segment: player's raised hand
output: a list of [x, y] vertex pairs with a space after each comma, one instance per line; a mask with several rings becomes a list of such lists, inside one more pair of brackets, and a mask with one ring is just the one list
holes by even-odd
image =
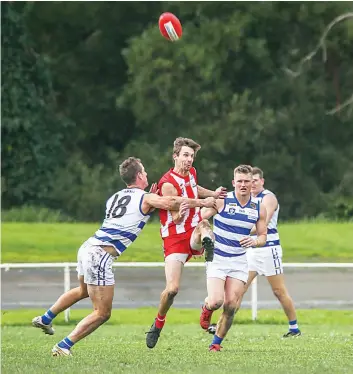
[[214, 198], [219, 199], [225, 199], [227, 195], [227, 189], [224, 187], [221, 186], [219, 187], [215, 190], [215, 193]]
[[257, 245], [257, 240], [254, 239], [249, 236], [242, 238], [239, 242], [242, 247], [245, 248], [256, 247]]
[[157, 194], [159, 190], [158, 187], [157, 183], [152, 183], [152, 184], [149, 191], [150, 193], [154, 193]]
[[216, 199], [213, 197], [209, 197], [205, 199], [204, 200], [204, 207], [209, 208], [215, 208], [216, 206]]

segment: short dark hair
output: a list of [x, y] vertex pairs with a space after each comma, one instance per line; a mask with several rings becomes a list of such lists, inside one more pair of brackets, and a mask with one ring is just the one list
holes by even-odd
[[263, 172], [262, 169], [261, 169], [258, 167], [253, 167], [253, 169], [251, 170], [253, 170], [252, 174], [255, 175], [259, 175], [259, 176], [262, 180], [263, 176]]
[[193, 140], [188, 138], [179, 137], [175, 139], [173, 146], [173, 154], [179, 155], [180, 152], [182, 147], [185, 146], [192, 148], [194, 151], [196, 157], [196, 155], [197, 151], [201, 149], [201, 146]]
[[123, 161], [119, 167], [119, 172], [122, 179], [125, 183], [127, 185], [134, 184], [132, 183], [136, 182], [137, 174], [142, 172], [142, 167], [141, 160], [137, 158], [133, 157], [129, 157], [129, 158]]
[[249, 174], [253, 174], [253, 168], [249, 165], [241, 165], [237, 166], [234, 170], [234, 176], [236, 173]]

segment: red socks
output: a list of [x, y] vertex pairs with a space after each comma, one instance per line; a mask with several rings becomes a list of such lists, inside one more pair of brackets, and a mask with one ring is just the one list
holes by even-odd
[[162, 329], [165, 323], [165, 321], [166, 315], [162, 316], [158, 313], [157, 316], [155, 323], [155, 326], [160, 329]]

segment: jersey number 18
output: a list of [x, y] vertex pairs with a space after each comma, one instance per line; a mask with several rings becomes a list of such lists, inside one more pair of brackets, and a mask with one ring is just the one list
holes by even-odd
[[117, 193], [114, 198], [111, 206], [106, 216], [107, 220], [109, 218], [119, 218], [126, 214], [127, 209], [127, 205], [129, 204], [131, 200], [131, 196], [123, 196], [119, 201], [119, 196]]

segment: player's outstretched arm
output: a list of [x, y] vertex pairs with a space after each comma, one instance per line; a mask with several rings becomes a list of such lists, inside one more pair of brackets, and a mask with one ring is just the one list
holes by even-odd
[[201, 198], [213, 197], [216, 199], [224, 199], [227, 195], [227, 190], [226, 188], [221, 186], [214, 191], [206, 189], [198, 185], [197, 188], [198, 192], [198, 196]]
[[202, 219], [208, 219], [212, 217], [222, 210], [223, 210], [224, 206], [224, 200], [218, 199], [217, 198], [215, 205], [215, 206], [208, 208], [202, 208], [201, 211], [201, 215]]
[[146, 194], [144, 198], [145, 204], [149, 205], [150, 209], [153, 208], [162, 209], [171, 211], [175, 211], [179, 209], [182, 202], [187, 209], [199, 207], [203, 208], [204, 207], [210, 207], [215, 205], [215, 199], [210, 197], [205, 199], [195, 199], [185, 198], [177, 196], [159, 196], [155, 194]]
[[181, 204], [183, 203], [183, 210], [198, 207], [210, 207], [214, 206], [215, 202], [215, 198], [198, 199], [194, 199], [184, 198], [177, 195], [177, 191], [173, 185], [168, 183], [164, 183], [161, 191], [163, 196], [160, 196], [153, 193], [144, 195], [144, 198], [142, 204], [142, 211], [146, 214], [155, 208], [160, 209], [168, 210], [172, 213], [173, 220], [179, 220], [182, 218], [179, 213], [179, 209]]

